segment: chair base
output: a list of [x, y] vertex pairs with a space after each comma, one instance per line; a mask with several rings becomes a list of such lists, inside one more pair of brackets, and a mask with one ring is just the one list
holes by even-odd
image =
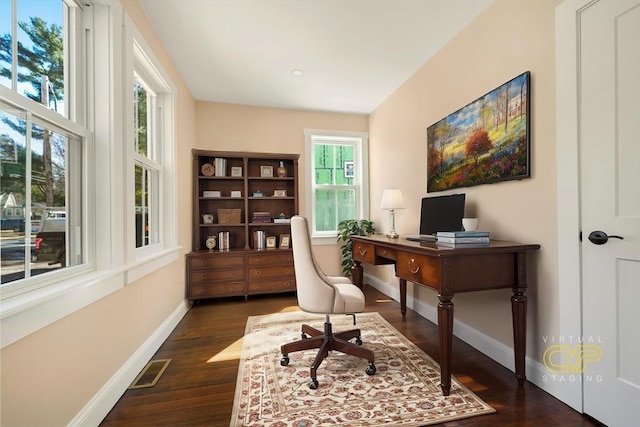
[[[283, 356], [281, 360], [281, 366], [287, 366], [289, 362], [288, 354], [294, 352], [312, 349], [319, 349], [314, 361], [310, 369], [310, 376], [311, 380], [309, 386], [312, 389], [316, 389], [318, 385], [316, 373], [319, 366], [332, 350], [365, 359], [370, 363], [365, 372], [369, 375], [374, 375], [376, 371], [374, 363], [375, 360], [373, 351], [361, 347], [361, 333], [360, 329], [354, 329], [333, 334], [332, 329], [332, 325], [328, 319], [324, 324], [324, 332], [305, 324], [302, 325], [302, 339], [281, 346], [281, 352]], [[356, 337], [356, 344], [347, 341]]]

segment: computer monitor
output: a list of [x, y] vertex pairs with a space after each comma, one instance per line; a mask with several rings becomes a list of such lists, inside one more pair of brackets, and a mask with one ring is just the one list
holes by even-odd
[[420, 235], [434, 235], [439, 231], [457, 231], [462, 230], [462, 218], [464, 217], [465, 201], [465, 193], [431, 197], [423, 197], [421, 206], [420, 229]]

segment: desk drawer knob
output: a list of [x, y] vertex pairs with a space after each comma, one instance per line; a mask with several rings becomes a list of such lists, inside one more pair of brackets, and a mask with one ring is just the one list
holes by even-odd
[[362, 256], [366, 255], [368, 251], [366, 250], [368, 249], [362, 249], [360, 246], [359, 248], [358, 247], [359, 251], [359, 252], [361, 256]]
[[203, 279], [201, 280], [206, 280], [207, 279], [207, 275], [206, 274], [202, 274], [201, 278]]
[[207, 264], [208, 263], [204, 260], [201, 260], [200, 263], [201, 266], [206, 266]]
[[420, 265], [417, 266], [414, 271], [413, 264], [415, 260], [416, 259], [412, 259], [407, 263], [409, 268], [409, 271], [410, 269], [411, 273], [416, 274], [420, 271]]

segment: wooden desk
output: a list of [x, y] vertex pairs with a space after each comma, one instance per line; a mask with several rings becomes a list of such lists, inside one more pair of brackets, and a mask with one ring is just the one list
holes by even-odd
[[514, 294], [511, 298], [515, 361], [515, 374], [520, 386], [525, 380], [526, 326], [527, 298], [525, 294], [527, 286], [527, 252], [540, 249], [540, 245], [492, 240], [488, 247], [474, 248], [451, 248], [439, 246], [434, 243], [422, 243], [409, 241], [403, 238], [393, 239], [378, 235], [368, 237], [352, 236], [353, 246], [353, 282], [362, 289], [363, 283], [363, 262], [374, 265], [395, 264], [395, 275], [400, 279], [400, 301], [402, 314], [406, 314], [406, 286], [407, 280], [430, 288], [438, 292], [439, 301], [438, 308], [439, 352], [441, 371], [441, 387], [444, 395], [449, 396], [451, 384], [451, 370], [453, 319], [454, 306], [452, 300], [455, 293], [507, 288], [511, 288]]

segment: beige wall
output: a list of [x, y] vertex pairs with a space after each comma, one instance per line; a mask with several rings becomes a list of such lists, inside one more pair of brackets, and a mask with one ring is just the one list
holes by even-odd
[[[2, 393], [0, 406], [2, 411], [0, 424], [4, 426], [61, 426], [69, 423], [180, 304], [185, 299], [183, 253], [191, 248], [190, 215], [179, 209], [178, 225], [179, 243], [183, 249], [177, 261], [46, 327], [3, 349], [1, 353]], [[177, 193], [179, 206], [191, 206], [191, 189], [190, 152], [195, 140], [195, 103], [184, 83], [169, 59], [137, 2], [133, 0], [122, 0], [123, 5], [165, 69], [177, 89], [176, 128]]]
[[[368, 116], [271, 108], [266, 108], [206, 102], [196, 102], [197, 128], [196, 146], [201, 149], [277, 153], [288, 153], [299, 154], [299, 180], [300, 211], [301, 215], [307, 215], [305, 209], [306, 203], [305, 188], [306, 182], [304, 129], [314, 129], [361, 132], [368, 132]], [[315, 246], [318, 262], [327, 274], [341, 274], [340, 255], [336, 245]]]
[[[531, 179], [453, 190], [435, 195], [465, 192], [467, 197], [467, 214], [480, 217], [479, 228], [490, 231], [494, 238], [541, 244], [540, 252], [529, 256], [530, 270], [528, 342], [527, 355], [541, 361], [542, 336], [557, 334], [559, 321], [557, 252], [555, 104], [555, 48], [554, 10], [560, 0], [498, 0], [481, 15], [376, 109], [370, 118], [371, 216], [384, 230], [388, 229], [388, 213], [378, 209], [383, 189], [393, 186], [402, 189], [407, 207], [396, 214], [396, 228], [401, 234], [418, 233], [420, 199], [426, 195], [426, 127], [525, 71], [531, 71]], [[458, 295], [454, 298], [456, 318], [512, 348], [510, 290], [501, 290]], [[438, 305], [435, 292], [421, 288], [413, 288], [413, 297], [432, 306]], [[390, 267], [367, 268], [368, 272], [388, 282], [396, 282]], [[393, 169], [392, 174], [374, 172]]]

